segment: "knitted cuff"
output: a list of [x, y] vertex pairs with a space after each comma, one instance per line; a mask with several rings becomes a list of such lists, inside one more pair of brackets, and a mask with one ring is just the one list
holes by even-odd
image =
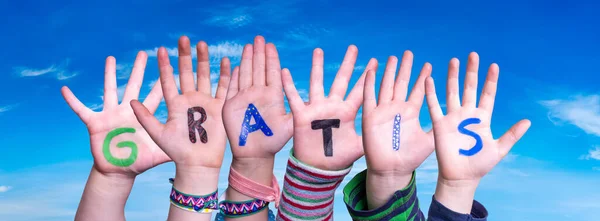
[[353, 220], [425, 220], [424, 216], [420, 210], [418, 200], [416, 195], [415, 172], [413, 172], [413, 175], [409, 184], [406, 188], [396, 191], [387, 202], [387, 203], [380, 207], [375, 209], [368, 210], [366, 191], [366, 179], [367, 171], [364, 170], [353, 178], [344, 188], [344, 201]]
[[278, 220], [331, 220], [333, 212], [333, 202], [336, 189], [350, 171], [352, 166], [345, 169], [337, 171], [328, 171], [315, 168], [301, 162], [293, 156], [293, 148], [290, 152], [290, 156], [284, 181], [284, 185], [278, 215]]

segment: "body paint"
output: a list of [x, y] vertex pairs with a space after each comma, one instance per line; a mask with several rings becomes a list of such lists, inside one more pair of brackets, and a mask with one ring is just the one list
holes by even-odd
[[332, 127], [335, 128], [339, 128], [340, 124], [340, 120], [338, 119], [325, 119], [323, 120], [316, 120], [311, 122], [311, 127], [313, 130], [317, 130], [322, 129], [324, 151], [325, 157], [329, 157], [333, 156], [333, 152], [332, 148], [333, 144], [332, 135]]
[[392, 137], [393, 143], [393, 150], [398, 151], [400, 147], [400, 129], [401, 115], [399, 114], [397, 114], [394, 119], [393, 132], [393, 139]]
[[478, 124], [482, 121], [478, 118], [469, 118], [464, 120], [459, 124], [458, 129], [460, 133], [473, 137], [476, 141], [476, 143], [472, 148], [467, 150], [463, 149], [459, 149], [459, 154], [462, 155], [468, 156], [472, 156], [478, 153], [482, 148], [483, 147], [481, 137], [476, 133], [465, 128], [467, 126], [471, 124]]
[[[239, 139], [239, 146], [245, 146], [248, 134], [256, 131], [260, 129], [264, 135], [272, 137], [273, 133], [264, 120], [261, 116], [256, 107], [250, 102], [247, 109], [243, 120], [240, 134]], [[255, 119], [255, 124], [251, 125], [250, 124], [251, 117]]]
[[[207, 116], [205, 111], [202, 107], [196, 106], [198, 107], [193, 107], [188, 109], [188, 122], [189, 134], [189, 138], [192, 143], [196, 143], [196, 135], [195, 133], [197, 129], [201, 142], [203, 143], [207, 143], [208, 141], [208, 136], [206, 131], [202, 126], [201, 124], [205, 122], [207, 118]], [[200, 118], [198, 120], [194, 120], [194, 113], [197, 112], [200, 114]]]
[[108, 133], [104, 141], [103, 146], [103, 154], [106, 160], [110, 163], [115, 166], [122, 167], [127, 167], [133, 164], [136, 160], [138, 152], [137, 146], [134, 142], [130, 141], [124, 141], [117, 143], [117, 147], [120, 148], [128, 147], [131, 149], [131, 153], [129, 157], [124, 159], [115, 157], [111, 154], [110, 149], [110, 143], [113, 138], [121, 134], [126, 133], [134, 133], [136, 132], [134, 128], [116, 128]]

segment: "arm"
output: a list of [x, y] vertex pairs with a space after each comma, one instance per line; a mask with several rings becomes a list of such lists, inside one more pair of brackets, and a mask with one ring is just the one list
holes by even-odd
[[469, 55], [467, 67], [464, 91], [461, 105], [458, 90], [458, 72], [459, 66], [458, 59], [452, 59], [448, 68], [447, 95], [447, 115], [443, 114], [436, 95], [433, 79], [428, 78], [426, 82], [426, 95], [433, 126], [436, 152], [439, 165], [438, 183], [429, 213], [429, 220], [487, 220], [487, 212], [482, 205], [473, 200], [475, 192], [481, 178], [486, 174], [509, 152], [512, 147], [525, 133], [531, 124], [528, 120], [523, 120], [514, 125], [508, 132], [497, 140], [493, 138], [490, 127], [499, 72], [499, 67], [495, 63], [490, 66], [478, 107], [476, 106], [477, 94], [477, 79], [479, 63], [479, 56], [474, 52]]
[[[228, 219], [239, 221], [246, 220], [267, 220], [268, 214], [268, 202], [276, 202], [279, 196], [279, 187], [273, 175], [274, 157], [276, 153], [282, 149], [292, 136], [292, 114], [286, 113], [282, 91], [280, 62], [276, 48], [272, 43], [267, 44], [262, 36], [257, 36], [254, 40], [254, 45], [245, 45], [240, 66], [235, 68], [227, 95], [227, 99], [223, 111], [223, 117], [233, 157], [229, 179], [229, 186], [226, 192], [226, 202], [220, 204], [222, 214]], [[244, 204], [256, 210], [249, 213], [232, 213]], [[242, 185], [251, 188], [242, 188], [234, 183], [233, 179], [238, 180]]]
[[[335, 191], [346, 175], [355, 161], [363, 155], [361, 138], [356, 132], [354, 122], [359, 108], [362, 102], [362, 93], [366, 71], [361, 77], [352, 90], [346, 100], [344, 99], [348, 86], [348, 82], [352, 74], [358, 51], [355, 46], [349, 46], [347, 52], [330, 91], [329, 96], [325, 97], [323, 86], [323, 51], [319, 49], [314, 49], [310, 84], [309, 101], [306, 105], [298, 94], [290, 73], [287, 69], [283, 69], [283, 80], [285, 92], [294, 116], [294, 143], [293, 154], [290, 158], [283, 190], [282, 204], [277, 217], [281, 220], [333, 220], [333, 200]], [[372, 59], [367, 66], [367, 70], [376, 68], [377, 64], [376, 60]]]
[[217, 210], [217, 190], [218, 178], [226, 144], [226, 135], [222, 120], [221, 113], [227, 91], [226, 86], [229, 82], [230, 66], [228, 58], [223, 58], [221, 62], [221, 72], [217, 89], [214, 98], [211, 94], [210, 69], [207, 44], [203, 42], [197, 43], [197, 86], [194, 81], [190, 40], [183, 35], [179, 40], [179, 67], [180, 87], [182, 94], [179, 94], [169, 57], [165, 48], [161, 47], [158, 52], [158, 62], [160, 74], [160, 80], [168, 111], [168, 119], [165, 125], [161, 123], [140, 103], [136, 101], [130, 102], [138, 120], [148, 132], [150, 136], [173, 160], [176, 166], [176, 173], [170, 197], [171, 203], [168, 220], [210, 220], [212, 211]]
[[[147, 55], [143, 52], [139, 52], [134, 65], [121, 105], [118, 104], [116, 81], [116, 60], [112, 57], [106, 58], [104, 101], [102, 112], [94, 112], [82, 104], [66, 86], [62, 88], [61, 92], [69, 105], [87, 126], [90, 136], [91, 151], [94, 159], [94, 164], [91, 171], [74, 220], [125, 220], [124, 211], [125, 204], [129, 195], [136, 176], [141, 173], [155, 166], [170, 160], [166, 154], [160, 150], [154, 142], [149, 138], [147, 133], [134, 118], [132, 109], [128, 104], [130, 100], [138, 98], [139, 89], [132, 85], [142, 85], [143, 77], [147, 59]], [[153, 114], [157, 108], [162, 96], [160, 89], [160, 84], [156, 84], [144, 102]]]
[[389, 58], [383, 75], [378, 101], [375, 94], [375, 70], [369, 71], [365, 83], [363, 106], [363, 137], [367, 166], [367, 170], [359, 174], [345, 188], [345, 199], [350, 213], [356, 218], [371, 220], [390, 219], [403, 220], [424, 219], [419, 207], [416, 195], [415, 174], [416, 169], [434, 150], [433, 133], [423, 131], [419, 122], [419, 114], [424, 98], [424, 81], [431, 73], [431, 64], [425, 63], [408, 99], [407, 97], [413, 59], [413, 55], [410, 51], [406, 51], [395, 81], [398, 59], [394, 55]]

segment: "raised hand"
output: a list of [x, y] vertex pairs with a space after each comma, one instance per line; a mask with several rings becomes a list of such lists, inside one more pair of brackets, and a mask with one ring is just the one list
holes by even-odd
[[525, 133], [531, 124], [529, 120], [522, 120], [517, 123], [501, 137], [496, 141], [492, 135], [490, 125], [497, 87], [499, 68], [497, 64], [492, 64], [489, 69], [486, 81], [481, 96], [478, 107], [476, 106], [479, 59], [478, 55], [473, 52], [469, 56], [466, 72], [466, 76], [462, 102], [462, 106], [459, 98], [458, 79], [459, 61], [454, 57], [450, 62], [448, 71], [447, 90], [447, 114], [444, 116], [437, 99], [433, 78], [426, 79], [426, 95], [433, 126], [435, 138], [436, 153], [439, 165], [439, 175], [435, 198], [447, 207], [461, 213], [469, 213], [471, 208], [474, 193], [480, 179], [486, 174], [509, 152], [512, 147]]
[[375, 89], [375, 70], [369, 71], [365, 83], [363, 110], [363, 137], [365, 153], [367, 164], [367, 193], [369, 208], [377, 208], [386, 203], [395, 191], [402, 189], [408, 185], [415, 169], [434, 151], [433, 132], [424, 132], [419, 121], [419, 115], [425, 93], [424, 84], [425, 80], [431, 73], [431, 64], [425, 63], [407, 101], [408, 84], [410, 79], [413, 58], [413, 54], [409, 51], [405, 51], [398, 75], [394, 84], [394, 76], [396, 71], [398, 60], [395, 56], [391, 56], [388, 60], [380, 87], [379, 100], [376, 100]]
[[[68, 104], [86, 125], [90, 136], [91, 151], [94, 159], [94, 164], [91, 171], [74, 220], [125, 220], [124, 213], [125, 204], [137, 175], [155, 166], [170, 160], [168, 156], [156, 145], [135, 118], [132, 109], [129, 104], [130, 100], [138, 98], [147, 60], [146, 52], [139, 52], [135, 61], [134, 66], [121, 103], [119, 105], [116, 76], [116, 59], [111, 56], [106, 59], [105, 74], [104, 99], [102, 112], [94, 112], [81, 103], [66, 86], [61, 89], [62, 94]], [[162, 93], [160, 89], [160, 83], [157, 83], [143, 102], [149, 109], [149, 114], [156, 110], [162, 97]]]
[[[358, 52], [356, 46], [350, 45], [331, 88], [328, 98], [324, 96], [323, 81], [323, 71], [324, 55], [322, 49], [314, 49], [310, 83], [309, 102], [305, 104], [297, 92], [289, 70], [283, 68], [283, 85], [294, 117], [294, 154], [297, 159], [311, 166], [327, 170], [338, 170], [346, 168], [363, 155], [362, 141], [355, 129], [355, 120], [358, 110], [362, 103], [365, 74], [362, 75], [346, 99], [344, 101], [350, 78], [353, 72]], [[365, 71], [377, 69], [377, 63], [376, 59], [370, 59]]]
[[239, 68], [235, 68], [227, 95], [227, 100], [223, 109], [223, 116], [234, 159], [270, 159], [286, 144], [291, 137], [293, 128], [291, 114], [286, 114], [284, 104], [281, 80], [281, 71], [278, 53], [274, 45], [270, 43], [265, 45], [265, 39], [261, 36], [257, 36], [254, 40], [254, 45], [246, 45], [243, 51], [241, 64]]
[[[138, 52], [131, 75], [120, 105], [117, 93], [116, 68], [116, 59], [111, 56], [106, 59], [105, 72], [104, 101], [102, 112], [94, 112], [81, 103], [73, 94], [69, 88], [65, 86], [61, 89], [62, 94], [69, 105], [86, 125], [90, 136], [91, 149], [94, 160], [94, 168], [104, 174], [124, 174], [130, 176], [134, 176], [162, 163], [169, 161], [169, 157], [154, 143], [146, 131], [135, 119], [133, 111], [129, 104], [131, 100], [138, 99], [140, 88], [142, 84], [148, 55], [144, 52]], [[149, 110], [149, 114], [154, 113], [163, 97], [160, 88], [160, 84], [156, 84], [144, 101]]]
[[[139, 101], [132, 101], [131, 104], [140, 123], [148, 132], [152, 138], [176, 164], [176, 174], [174, 186], [178, 190], [188, 194], [199, 195], [209, 194], [217, 189], [218, 176], [223, 159], [226, 142], [226, 136], [222, 120], [221, 113], [227, 91], [230, 76], [230, 61], [224, 57], [221, 62], [221, 72], [217, 90], [214, 99], [211, 95], [210, 68], [207, 44], [201, 41], [196, 45], [197, 55], [197, 88], [194, 81], [190, 43], [189, 39], [184, 36], [179, 39], [179, 70], [180, 86], [182, 94], [179, 94], [166, 49], [162, 46], [158, 51], [158, 62], [160, 73], [160, 80], [168, 111], [168, 118], [166, 124], [161, 124]], [[194, 213], [172, 208], [168, 219], [180, 220], [185, 216], [190, 216]]]

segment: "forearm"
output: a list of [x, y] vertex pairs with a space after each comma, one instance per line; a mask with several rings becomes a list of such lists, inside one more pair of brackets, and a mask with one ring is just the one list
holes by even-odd
[[295, 158], [292, 150], [290, 154], [283, 187], [281, 202], [278, 213], [278, 220], [332, 220], [333, 208], [333, 202], [336, 189], [350, 171], [351, 167], [336, 171], [324, 170], [312, 167]]
[[113, 221], [125, 220], [124, 211], [125, 205], [133, 185], [135, 177], [118, 174], [102, 174], [93, 166], [90, 174], [75, 217], [75, 221], [91, 221], [96, 220], [100, 221], [107, 220], [115, 220]]
[[391, 172], [387, 173], [378, 173], [371, 171], [367, 169], [366, 184], [368, 208], [371, 209], [375, 209], [380, 207], [384, 205], [393, 196], [395, 192], [399, 190], [404, 189], [409, 186], [412, 176], [412, 172], [407, 174], [399, 174]]
[[[246, 178], [253, 181], [266, 186], [271, 186], [273, 181], [273, 177], [274, 157], [269, 158], [255, 158], [233, 159], [232, 162], [231, 167], [241, 175]], [[255, 199], [242, 193], [233, 188], [229, 187], [226, 191], [226, 200], [238, 202], [253, 200]], [[261, 211], [247, 216], [236, 218], [226, 218], [226, 220], [245, 221], [253, 221], [255, 220], [260, 221], [267, 220], [268, 214], [268, 208]]]
[[429, 211], [428, 220], [433, 221], [470, 221], [475, 220], [482, 221], [487, 220], [488, 213], [484, 206], [478, 202], [474, 200], [474, 195], [479, 181], [447, 181], [439, 178], [435, 194], [432, 198], [432, 202]]
[[[373, 184], [366, 183], [376, 181], [367, 181], [367, 171], [365, 170], [354, 177], [344, 188], [344, 200], [351, 216], [356, 220], [413, 220], [417, 221], [424, 220], [424, 216], [419, 207], [419, 202], [417, 196], [415, 173], [411, 173], [408, 184], [401, 188], [396, 189], [391, 195], [387, 197], [380, 206], [373, 207], [366, 197], [370, 194], [366, 187]], [[384, 184], [383, 187], [392, 189], [391, 185]]]
[[[194, 195], [201, 196], [210, 194], [217, 190], [219, 173], [221, 171], [217, 168], [211, 168], [196, 166], [197, 167], [182, 166], [176, 165], [176, 174], [173, 186], [176, 190], [189, 195]], [[212, 213], [203, 213], [187, 211], [172, 204], [171, 203], [168, 218], [168, 220], [176, 221], [195, 220], [210, 220]]]

